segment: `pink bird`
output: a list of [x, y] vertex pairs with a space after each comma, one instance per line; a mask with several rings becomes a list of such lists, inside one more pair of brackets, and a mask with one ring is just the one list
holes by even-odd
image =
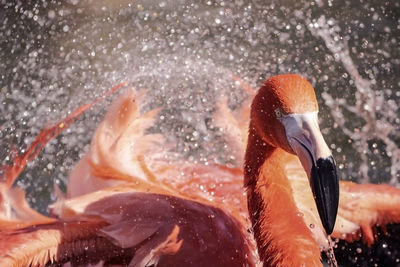
[[[144, 94], [138, 96], [130, 89], [113, 103], [93, 137], [90, 149], [71, 172], [66, 195], [51, 206], [52, 217], [42, 216], [27, 206], [22, 189], [9, 188], [28, 160], [37, 155], [37, 143], [41, 147], [58, 132], [62, 122], [64, 130], [71, 118], [64, 120], [48, 130], [44, 130], [25, 155], [21, 156], [14, 166], [6, 169], [5, 182], [1, 187], [0, 234], [0, 266], [43, 266], [51, 261], [57, 263], [144, 266], [321, 266], [320, 252], [329, 249], [328, 236], [351, 241], [361, 238], [371, 245], [374, 241], [373, 228], [400, 221], [400, 190], [386, 185], [362, 185], [337, 181], [335, 163], [319, 129], [317, 117], [318, 108], [313, 87], [303, 78], [293, 73], [269, 78], [256, 94], [250, 109], [249, 100], [237, 111], [230, 110], [222, 99], [219, 103], [215, 118], [216, 125], [223, 129], [237, 159], [237, 167], [216, 164], [204, 165], [190, 163], [170, 152], [162, 136], [145, 132], [153, 123], [158, 110], [140, 114], [139, 105]], [[251, 95], [254, 90], [235, 77]]]

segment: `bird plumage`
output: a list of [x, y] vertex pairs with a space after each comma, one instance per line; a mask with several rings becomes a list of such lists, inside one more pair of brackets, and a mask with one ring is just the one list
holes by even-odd
[[[153, 124], [157, 110], [141, 114], [139, 110], [141, 97], [128, 90], [112, 105], [93, 137], [90, 149], [71, 173], [66, 195], [51, 207], [52, 219], [32, 212], [31, 221], [19, 216], [27, 206], [23, 194], [8, 194], [14, 190], [6, 187], [1, 191], [2, 205], [13, 203], [14, 217], [2, 210], [0, 226], [0, 263], [12, 266], [23, 266], [32, 263], [42, 265], [49, 261], [71, 262], [77, 264], [96, 263], [138, 266], [206, 265], [215, 266], [251, 266], [260, 264], [255, 248], [252, 231], [256, 239], [260, 258], [265, 266], [320, 266], [320, 251], [328, 247], [327, 238], [320, 220], [307, 175], [301, 163], [286, 138], [284, 127], [274, 117], [280, 114], [301, 113], [318, 110], [313, 89], [307, 81], [295, 74], [270, 78], [259, 91], [251, 111], [249, 101], [245, 101], [240, 110], [240, 114], [252, 114], [247, 138], [248, 119], [236, 115], [221, 99], [214, 121], [226, 134], [235, 151], [236, 167], [215, 164], [205, 165], [189, 163], [170, 152], [161, 135], [145, 132]], [[332, 235], [349, 241], [359, 238], [359, 232], [368, 243], [374, 242], [373, 226], [399, 221], [400, 190], [384, 185], [359, 185], [343, 181], [340, 185], [341, 197], [336, 225]], [[273, 99], [271, 106], [262, 105], [263, 98]], [[241, 85], [251, 94], [251, 88], [241, 81]], [[28, 241], [35, 245], [26, 246]]]

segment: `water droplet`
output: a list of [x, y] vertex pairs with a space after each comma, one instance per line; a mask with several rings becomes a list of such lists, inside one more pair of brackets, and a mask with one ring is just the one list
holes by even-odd
[[47, 169], [52, 170], [54, 166], [53, 165], [52, 163], [48, 163], [47, 165]]
[[54, 10], [50, 10], [48, 13], [48, 18], [53, 19], [55, 18], [56, 14]]

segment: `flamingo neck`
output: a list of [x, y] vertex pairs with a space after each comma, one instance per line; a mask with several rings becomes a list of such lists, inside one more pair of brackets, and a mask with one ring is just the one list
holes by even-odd
[[283, 150], [275, 147], [263, 141], [256, 132], [254, 127], [250, 127], [249, 133], [248, 144], [245, 157], [245, 186], [247, 187], [248, 207], [253, 227], [254, 235], [256, 240], [261, 261], [267, 266], [321, 266], [320, 253], [318, 245], [313, 237], [311, 232], [302, 218], [300, 213], [297, 208], [293, 198], [292, 189], [285, 171], [285, 159], [288, 153]]

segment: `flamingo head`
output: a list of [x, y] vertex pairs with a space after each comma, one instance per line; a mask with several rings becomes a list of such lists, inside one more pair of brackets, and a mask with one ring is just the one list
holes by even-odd
[[260, 89], [252, 104], [252, 124], [256, 131], [264, 141], [274, 147], [278, 147], [298, 156], [305, 171], [306, 171], [322, 223], [327, 234], [331, 234], [335, 223], [338, 208], [339, 188], [335, 162], [329, 149], [320, 131], [318, 123], [318, 106], [314, 90], [312, 86], [307, 80], [296, 74], [285, 74], [269, 78]]

